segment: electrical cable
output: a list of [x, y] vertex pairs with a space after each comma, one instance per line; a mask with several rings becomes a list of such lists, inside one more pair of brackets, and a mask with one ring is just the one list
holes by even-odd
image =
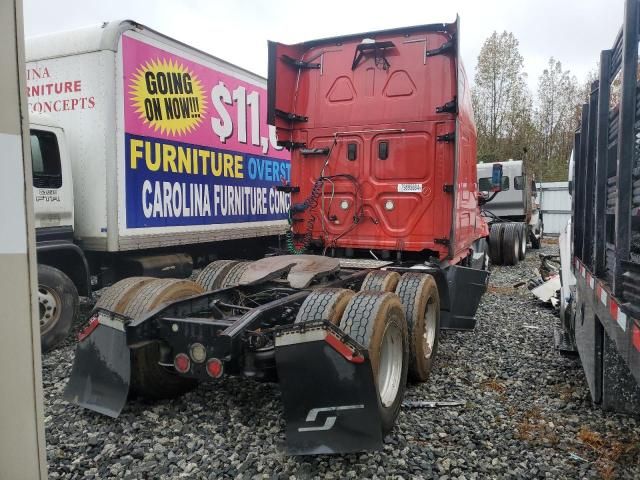
[[294, 239], [293, 224], [294, 223], [293, 214], [294, 205], [290, 206], [288, 218], [289, 228], [286, 233], [286, 241], [289, 252], [293, 254], [303, 254], [308, 248], [311, 243], [316, 216], [313, 211], [317, 208], [320, 195], [324, 192], [324, 174], [325, 170], [328, 165], [331, 154], [337, 142], [337, 136], [334, 136], [334, 140], [327, 154], [319, 176], [314, 183], [309, 196], [301, 203], [294, 207], [296, 210], [303, 211], [309, 210], [309, 216], [306, 222], [301, 247], [296, 246]]
[[[352, 221], [352, 225], [349, 229], [342, 233], [330, 243], [334, 245], [337, 240], [353, 230], [364, 216], [364, 205], [360, 190], [360, 184], [355, 176], [348, 174], [338, 174], [325, 176], [325, 172], [330, 160], [331, 154], [337, 143], [337, 135], [334, 135], [334, 141], [329, 150], [319, 176], [314, 183], [309, 196], [301, 203], [291, 207], [288, 216], [289, 228], [286, 233], [286, 241], [288, 251], [293, 254], [302, 254], [307, 250], [312, 240], [313, 229], [316, 219], [316, 213], [313, 212], [318, 206], [319, 201], [322, 204], [321, 219], [324, 241], [328, 238], [328, 233], [324, 222], [325, 202], [325, 194], [324, 183], [327, 181], [331, 183], [332, 187], [331, 199], [329, 205], [329, 213], [335, 197], [335, 185], [334, 180], [341, 178], [349, 180], [354, 186], [356, 203], [355, 208], [355, 214]], [[296, 246], [294, 239], [293, 224], [294, 223], [293, 212], [294, 209], [300, 211], [304, 211], [309, 210], [309, 216], [305, 224], [305, 229], [302, 242], [300, 246]]]

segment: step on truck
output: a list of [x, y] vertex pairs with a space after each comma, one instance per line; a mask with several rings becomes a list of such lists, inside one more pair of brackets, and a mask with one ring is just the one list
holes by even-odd
[[611, 49], [601, 51], [599, 78], [592, 84], [589, 99], [582, 107], [581, 122], [575, 136], [573, 159], [573, 178], [570, 182], [572, 193], [573, 212], [570, 224], [560, 238], [560, 253], [562, 265], [560, 305], [561, 327], [556, 333], [556, 347], [562, 352], [579, 354], [593, 402], [604, 409], [637, 415], [640, 411], [640, 157], [638, 149], [640, 110], [640, 84], [637, 79], [640, 3], [636, 0], [626, 0], [624, 22]]
[[211, 263], [192, 281], [145, 278], [127, 279], [108, 290], [82, 330], [65, 399], [110, 416], [118, 416], [130, 394], [151, 398], [172, 397], [195, 387], [199, 383], [233, 375], [280, 383], [286, 428], [286, 447], [290, 454], [336, 453], [380, 449], [399, 412], [407, 381], [426, 382], [437, 354], [441, 328], [468, 330], [475, 326], [475, 312], [488, 280], [486, 239], [489, 229], [480, 214], [476, 186], [476, 133], [471, 112], [469, 86], [459, 56], [459, 21], [337, 37], [291, 45], [269, 42], [268, 115], [277, 127], [278, 143], [291, 150], [291, 181], [277, 182], [277, 190], [292, 194], [287, 252], [255, 261], [222, 260]]
[[[524, 161], [511, 159], [505, 162], [483, 163], [477, 164], [479, 190], [485, 195], [482, 204], [482, 211], [490, 226], [489, 247], [492, 264], [516, 265], [519, 261], [524, 260], [529, 242], [533, 249], [539, 249], [543, 235], [543, 220], [539, 205], [539, 197], [534, 177], [526, 172]], [[492, 174], [495, 167], [502, 169], [502, 182], [499, 188], [492, 188]]]
[[269, 188], [276, 182], [289, 178], [289, 153], [276, 144], [275, 129], [266, 124], [266, 79], [167, 37], [133, 21], [114, 21], [103, 25], [27, 39], [27, 89], [31, 126], [31, 149], [33, 165], [33, 187], [42, 347], [46, 350], [67, 336], [81, 297], [126, 277], [143, 276], [188, 277], [197, 264], [234, 256], [260, 258], [270, 244], [277, 247], [277, 236], [286, 232], [289, 195]]

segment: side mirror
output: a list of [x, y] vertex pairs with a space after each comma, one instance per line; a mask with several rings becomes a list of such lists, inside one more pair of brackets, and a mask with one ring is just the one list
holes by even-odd
[[502, 190], [502, 186], [503, 168], [502, 164], [497, 163], [492, 166], [491, 189], [492, 192], [499, 192]]

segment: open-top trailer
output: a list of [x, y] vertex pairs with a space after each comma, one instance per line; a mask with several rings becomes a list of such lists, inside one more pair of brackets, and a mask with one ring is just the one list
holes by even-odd
[[[132, 277], [116, 284], [102, 296], [79, 341], [72, 374], [65, 393], [67, 400], [114, 417], [120, 413], [130, 392], [153, 399], [177, 395], [204, 381], [231, 375], [279, 381], [282, 390], [288, 451], [295, 454], [346, 452], [381, 448], [383, 436], [392, 429], [400, 408], [408, 376], [416, 381], [426, 381], [436, 355], [440, 328], [471, 329], [475, 324], [474, 314], [487, 283], [487, 226], [479, 212], [475, 160], [475, 129], [471, 112], [468, 85], [458, 55], [458, 22], [450, 24], [435, 24], [340, 37], [287, 46], [270, 42], [269, 71], [269, 116], [277, 122], [278, 140], [292, 151], [291, 182], [277, 187], [292, 194], [290, 249], [297, 254], [267, 257], [253, 262], [219, 260], [202, 269], [196, 281]], [[370, 251], [383, 259], [360, 258]], [[323, 251], [325, 255], [307, 255], [304, 251]]]
[[[640, 413], [640, 153], [638, 146], [640, 127], [640, 84], [637, 79], [638, 43], [640, 32], [640, 1], [626, 0], [623, 26], [616, 37], [612, 48], [601, 52], [599, 79], [592, 84], [588, 103], [583, 104], [580, 124], [575, 136], [573, 187], [573, 214], [569, 229], [560, 238], [562, 292], [560, 302], [561, 327], [556, 334], [556, 345], [562, 351], [579, 353], [593, 402], [604, 409], [634, 414]], [[620, 95], [615, 98], [615, 79], [620, 78]]]

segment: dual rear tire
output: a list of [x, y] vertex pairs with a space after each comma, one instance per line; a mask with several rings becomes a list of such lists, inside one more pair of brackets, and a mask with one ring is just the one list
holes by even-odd
[[489, 248], [491, 263], [495, 265], [516, 265], [520, 260], [524, 260], [526, 255], [527, 246], [528, 226], [524, 223], [507, 222], [503, 223], [492, 223], [489, 238]]
[[440, 302], [437, 285], [433, 276], [422, 273], [407, 273], [401, 276], [397, 272], [373, 271], [366, 276], [358, 293], [345, 289], [317, 289], [305, 299], [297, 315], [296, 323], [318, 320], [328, 320], [362, 345], [368, 350], [375, 382], [380, 398], [380, 411], [383, 435], [389, 433], [392, 429], [400, 409], [408, 378], [420, 382], [426, 381], [432, 369], [438, 346], [440, 313]]
[[340, 328], [346, 333], [368, 349], [374, 379], [380, 398], [380, 413], [383, 435], [387, 434], [392, 430], [400, 410], [406, 387], [409, 358], [409, 347], [408, 328], [401, 302], [396, 294], [388, 292], [362, 291], [354, 295], [347, 306], [340, 322]]
[[[203, 293], [204, 289], [199, 285], [188, 280], [170, 279], [157, 279], [146, 277], [133, 277], [119, 281], [107, 290], [96, 304], [96, 308], [101, 308], [133, 318], [138, 318], [166, 304]], [[159, 342], [153, 342], [143, 346], [131, 349], [131, 373], [130, 386], [132, 393], [151, 399], [174, 398], [196, 387], [198, 381], [177, 375], [170, 367], [160, 366], [161, 354], [161, 346]]]

